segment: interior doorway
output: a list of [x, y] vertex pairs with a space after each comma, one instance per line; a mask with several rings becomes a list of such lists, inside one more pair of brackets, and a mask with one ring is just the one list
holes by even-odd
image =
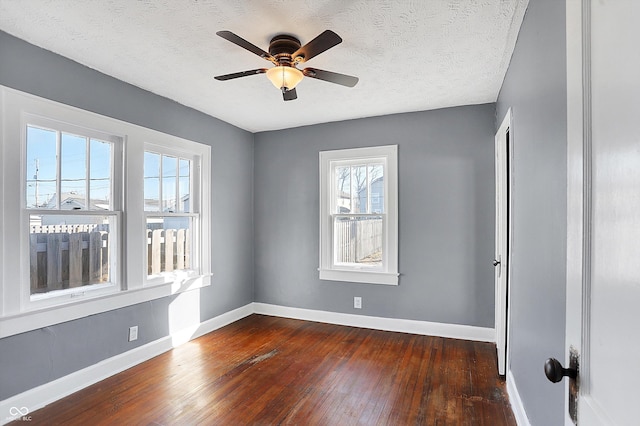
[[506, 375], [509, 313], [508, 309], [510, 273], [511, 221], [511, 193], [512, 189], [511, 180], [512, 130], [511, 109], [509, 109], [495, 137], [495, 184], [496, 188], [495, 197], [495, 256], [493, 261], [495, 286], [495, 322], [498, 369], [500, 375]]

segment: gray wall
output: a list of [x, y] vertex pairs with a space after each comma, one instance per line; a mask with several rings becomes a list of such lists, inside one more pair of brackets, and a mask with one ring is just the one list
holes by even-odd
[[563, 361], [565, 348], [566, 220], [566, 92], [565, 2], [553, 0], [530, 0], [511, 63], [497, 103], [497, 127], [510, 106], [513, 110], [514, 174], [513, 247], [511, 294], [511, 333], [510, 337], [511, 369], [526, 411], [533, 425], [552, 425], [563, 424], [565, 394], [563, 385], [549, 383], [542, 372], [545, 359], [552, 356]]
[[[200, 290], [200, 320], [203, 321], [253, 301], [253, 135], [214, 118], [117, 80], [0, 32], [0, 84], [97, 113], [212, 146], [212, 244], [213, 286]], [[0, 399], [4, 399], [169, 334], [168, 307], [175, 298], [169, 297], [13, 336], [0, 340]], [[140, 340], [130, 343], [126, 341], [126, 329], [135, 323], [140, 326]]]
[[[494, 289], [492, 260], [494, 255], [494, 103], [333, 123], [255, 134], [255, 292], [256, 301], [294, 307], [377, 316], [489, 327], [494, 325]], [[398, 144], [399, 165], [399, 255], [400, 285], [392, 286], [318, 280], [319, 224], [319, 150]], [[363, 296], [363, 310], [353, 310], [353, 296]]]

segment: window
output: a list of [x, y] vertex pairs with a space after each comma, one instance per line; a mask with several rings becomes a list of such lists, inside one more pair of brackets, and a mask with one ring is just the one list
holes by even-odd
[[397, 146], [388, 146], [328, 151], [320, 152], [320, 279], [342, 281], [397, 285], [398, 281], [397, 258]]
[[121, 150], [122, 140], [118, 137], [36, 116], [25, 114], [25, 149], [24, 180], [25, 196], [24, 221], [28, 223], [29, 257], [29, 305], [34, 306], [44, 306], [59, 303], [60, 298], [78, 297], [88, 292], [95, 294], [116, 291], [115, 279], [118, 275], [119, 253], [118, 233], [121, 201], [118, 197], [114, 197], [114, 190], [122, 180], [122, 168], [115, 165], [114, 156]]
[[144, 204], [147, 244], [147, 281], [152, 282], [174, 281], [176, 274], [195, 274], [194, 267], [198, 263], [194, 256], [198, 253], [194, 248], [193, 230], [199, 228], [199, 210], [191, 196], [193, 184], [192, 177], [197, 158], [185, 158], [189, 153], [176, 153], [159, 146], [152, 147], [148, 145], [144, 153]]
[[134, 304], [209, 285], [211, 273], [210, 248], [210, 146], [197, 143], [64, 105], [0, 86], [2, 142], [0, 152], [1, 198], [0, 271], [0, 338], [30, 330]]

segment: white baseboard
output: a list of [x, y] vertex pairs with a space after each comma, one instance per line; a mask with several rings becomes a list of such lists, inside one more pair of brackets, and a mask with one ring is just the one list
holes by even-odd
[[518, 391], [514, 377], [510, 369], [509, 371], [508, 369], [506, 379], [506, 385], [507, 391], [512, 409], [518, 426], [531, 426], [528, 418]]
[[297, 308], [260, 303], [254, 303], [254, 312], [260, 314], [341, 325], [423, 335], [488, 342], [495, 342], [495, 330], [490, 328], [412, 320], [367, 316]]
[[[411, 320], [366, 316], [296, 308], [260, 303], [251, 303], [189, 328], [177, 331], [168, 336], [107, 359], [88, 367], [4, 400], [0, 402], [0, 425], [14, 420], [84, 388], [161, 354], [175, 347], [255, 313], [259, 314], [373, 329], [487, 342], [495, 342], [495, 330], [489, 328]], [[510, 393], [510, 397], [515, 413], [514, 398]], [[530, 425], [526, 422], [518, 425]], [[509, 391], [509, 379], [507, 385]], [[517, 400], [521, 404], [518, 395]]]
[[4, 424], [28, 414], [53, 402], [161, 354], [181, 344], [239, 320], [253, 313], [253, 307], [251, 303], [201, 323], [194, 327], [176, 332], [168, 336], [99, 362], [93, 365], [4, 400], [0, 402], [0, 424]]

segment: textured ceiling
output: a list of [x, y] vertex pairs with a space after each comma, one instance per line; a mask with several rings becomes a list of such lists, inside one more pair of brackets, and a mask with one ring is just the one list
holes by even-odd
[[[109, 0], [95, 1], [73, 0], [0, 0], [0, 30], [112, 76], [253, 132], [348, 119], [495, 101], [509, 63], [528, 0], [147, 0]], [[297, 87], [298, 100], [286, 102], [263, 74], [223, 82], [214, 80], [212, 76], [271, 66], [269, 62], [217, 36], [216, 31], [229, 30], [265, 50], [274, 34], [285, 33], [295, 35], [304, 44], [326, 29], [331, 29], [343, 38], [343, 42], [302, 65], [356, 76], [361, 79], [353, 89], [306, 77]]]

